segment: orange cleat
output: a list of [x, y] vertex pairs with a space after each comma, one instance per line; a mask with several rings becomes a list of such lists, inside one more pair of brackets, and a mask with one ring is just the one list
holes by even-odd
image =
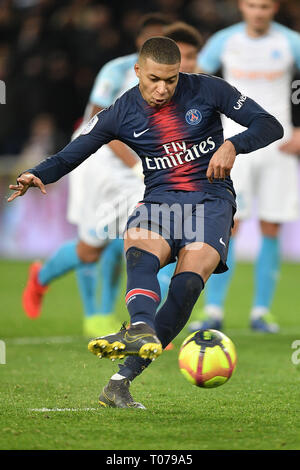
[[164, 349], [165, 350], [173, 350], [174, 349], [174, 345], [172, 342], [168, 344]]
[[22, 298], [22, 302], [23, 308], [27, 316], [32, 319], [39, 317], [41, 312], [42, 303], [43, 297], [47, 290], [48, 290], [48, 286], [44, 286], [39, 283], [38, 279], [38, 275], [43, 263], [35, 262], [30, 265], [29, 270], [29, 275], [28, 279], [27, 284], [23, 292]]

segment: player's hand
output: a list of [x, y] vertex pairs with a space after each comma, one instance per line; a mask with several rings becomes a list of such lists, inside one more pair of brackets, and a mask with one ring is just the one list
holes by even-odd
[[41, 180], [37, 177], [30, 173], [25, 173], [23, 174], [17, 178], [17, 185], [9, 185], [9, 189], [14, 190], [14, 192], [7, 200], [7, 202], [10, 202], [20, 196], [23, 196], [29, 188], [30, 187], [38, 187], [43, 194], [46, 194], [46, 190], [44, 185]]
[[231, 141], [225, 141], [214, 154], [211, 159], [208, 167], [206, 175], [210, 183], [212, 183], [214, 179], [224, 179], [229, 176], [235, 160], [236, 156], [236, 151], [234, 146]]
[[282, 144], [279, 148], [281, 151], [290, 154], [296, 155], [300, 155], [300, 128], [295, 128], [292, 135], [290, 139]]

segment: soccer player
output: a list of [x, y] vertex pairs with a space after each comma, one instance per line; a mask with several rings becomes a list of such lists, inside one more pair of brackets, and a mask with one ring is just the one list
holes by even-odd
[[[251, 99], [246, 97], [222, 79], [206, 75], [180, 73], [180, 51], [175, 42], [167, 37], [153, 37], [144, 43], [134, 68], [140, 83], [122, 95], [113, 105], [94, 116], [82, 134], [58, 153], [46, 159], [35, 167], [26, 171], [17, 178], [17, 183], [9, 186], [14, 191], [8, 201], [24, 195], [29, 187], [36, 186], [45, 194], [45, 185], [56, 181], [80, 164], [101, 146], [114, 139], [118, 139], [130, 146], [142, 160], [146, 190], [144, 197], [129, 217], [124, 235], [124, 247], [126, 255], [127, 281], [126, 303], [130, 318], [129, 329], [123, 328], [116, 334], [101, 336], [89, 342], [89, 350], [98, 356], [113, 359], [127, 358], [118, 373], [114, 374], [100, 396], [100, 404], [104, 406], [145, 408], [142, 404], [134, 402], [129, 390], [130, 382], [144, 370], [180, 332], [188, 320], [194, 305], [212, 272], [223, 272], [227, 270], [226, 257], [235, 207], [235, 193], [230, 175], [237, 154], [252, 152], [283, 137], [283, 128], [279, 122]], [[160, 299], [160, 289], [157, 277], [158, 269], [177, 259], [175, 274], [171, 280], [167, 298], [161, 308], [156, 312]], [[246, 130], [224, 141], [221, 112], [244, 126]]]
[[[198, 54], [203, 43], [203, 39], [197, 29], [186, 23], [178, 21], [164, 28], [164, 36], [174, 40], [177, 44], [179, 48], [181, 56], [180, 72], [187, 73], [197, 73], [197, 62]], [[171, 278], [175, 269], [176, 263], [170, 263], [158, 272], [158, 279], [161, 291], [161, 303], [165, 300], [168, 290]]]
[[[296, 156], [288, 154], [299, 147], [299, 129], [293, 130], [291, 112], [291, 84], [294, 65], [300, 68], [300, 34], [272, 21], [279, 8], [279, 2], [275, 0], [240, 0], [239, 5], [244, 21], [214, 34], [200, 52], [198, 64], [203, 72], [212, 74], [222, 69], [224, 79], [240, 90], [243, 94], [237, 106], [243, 108], [244, 95], [249, 96], [258, 102], [282, 122], [285, 133], [285, 142], [279, 141], [246, 157], [242, 156], [238, 159], [231, 174], [237, 195], [237, 211], [234, 232], [238, 230], [238, 222], [250, 218], [254, 199], [257, 203], [257, 211], [262, 237], [260, 250], [257, 257], [255, 271], [255, 289], [250, 317], [250, 325], [253, 330], [271, 333], [275, 333], [280, 329], [270, 311], [280, 269], [280, 251], [279, 236], [281, 224], [298, 219], [299, 211], [298, 166]], [[228, 261], [229, 271], [220, 276], [212, 276], [206, 287], [204, 311], [188, 326], [192, 332], [201, 328], [223, 329], [224, 305], [235, 264], [234, 247], [234, 237], [232, 237], [229, 248]], [[224, 136], [229, 136], [242, 130], [235, 122], [226, 119], [224, 123]]]
[[[141, 166], [136, 155], [122, 142], [114, 141], [104, 146], [82, 165], [72, 172], [69, 179], [68, 220], [78, 227], [78, 239], [67, 241], [43, 264], [36, 262], [30, 266], [28, 281], [23, 293], [23, 307], [29, 318], [37, 318], [40, 314], [44, 295], [53, 281], [71, 270], [75, 270], [84, 309], [83, 331], [85, 336], [94, 337], [98, 331], [111, 332], [116, 330], [118, 322], [113, 313], [116, 298], [119, 291], [119, 284], [123, 254], [123, 240], [119, 238], [112, 240], [105, 235], [104, 227], [108, 224], [112, 225], [117, 222], [119, 226], [127, 220], [127, 210], [143, 196], [144, 188]], [[100, 71], [96, 78], [84, 116], [84, 123], [104, 108], [110, 106], [119, 96], [137, 83], [133, 67], [137, 59], [137, 52], [108, 62]], [[138, 51], [145, 40], [152, 36], [163, 34], [163, 29], [170, 21], [161, 13], [152, 13], [142, 17], [137, 33], [136, 46]], [[101, 274], [101, 303], [96, 302], [99, 280]], [[107, 206], [111, 207], [111, 213], [107, 213]], [[97, 262], [101, 258], [100, 269]]]

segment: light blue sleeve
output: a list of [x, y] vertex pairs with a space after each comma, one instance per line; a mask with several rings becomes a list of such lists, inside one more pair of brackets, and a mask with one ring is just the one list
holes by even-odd
[[100, 107], [105, 108], [113, 104], [118, 96], [123, 84], [124, 76], [129, 67], [133, 66], [136, 55], [131, 55], [115, 59], [104, 65], [98, 74], [94, 83], [90, 96], [90, 102]]
[[300, 34], [297, 32], [289, 28], [278, 23], [274, 23], [274, 27], [278, 30], [282, 32], [282, 33], [286, 38], [288, 40], [295, 63], [296, 67], [300, 70]]
[[222, 57], [225, 45], [227, 40], [234, 34], [243, 28], [244, 28], [244, 23], [238, 23], [216, 33], [210, 37], [205, 45], [200, 52], [198, 56], [197, 64], [204, 73], [213, 74], [218, 71], [221, 67], [222, 63]]

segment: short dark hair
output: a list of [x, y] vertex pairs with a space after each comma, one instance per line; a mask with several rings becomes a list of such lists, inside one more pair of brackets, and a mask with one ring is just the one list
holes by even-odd
[[163, 26], [167, 26], [171, 24], [171, 21], [165, 14], [158, 12], [154, 13], [149, 13], [142, 16], [139, 22], [137, 29], [137, 33], [136, 35], [138, 36], [143, 33], [143, 30], [148, 27], [159, 25]]
[[170, 65], [173, 64], [180, 63], [181, 59], [180, 51], [175, 41], [167, 37], [160, 36], [156, 36], [149, 39], [145, 41], [141, 49], [139, 54], [139, 58], [149, 58], [156, 62], [160, 64], [166, 64]]
[[203, 39], [201, 35], [196, 28], [183, 22], [177, 22], [165, 27], [164, 32], [165, 36], [173, 40], [178, 43], [179, 42], [189, 44], [193, 46], [199, 51], [203, 44]]

